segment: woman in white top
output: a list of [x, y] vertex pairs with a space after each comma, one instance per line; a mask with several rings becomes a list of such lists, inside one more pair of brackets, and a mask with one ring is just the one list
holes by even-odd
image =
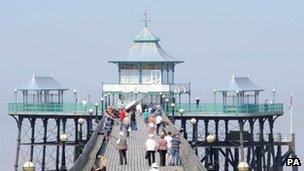
[[148, 137], [147, 141], [146, 139], [146, 145], [145, 143], [146, 149], [146, 154], [145, 158], [148, 159], [148, 163], [150, 167], [152, 163], [155, 163], [155, 159], [156, 143], [154, 139], [153, 140], [153, 136], [151, 133]]

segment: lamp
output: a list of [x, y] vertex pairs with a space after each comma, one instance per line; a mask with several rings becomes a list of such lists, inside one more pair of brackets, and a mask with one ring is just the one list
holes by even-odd
[[60, 136], [60, 140], [62, 143], [66, 143], [68, 140], [68, 135], [66, 133], [62, 133]]
[[213, 143], [216, 139], [216, 138], [215, 134], [209, 134], [206, 139], [208, 143]]
[[191, 124], [194, 125], [198, 122], [197, 121], [195, 118], [192, 118], [190, 121]]
[[[210, 157], [209, 161], [210, 160], [209, 162], [212, 162], [212, 153], [211, 155], [212, 151], [212, 143], [215, 142], [216, 138], [216, 135], [211, 133], [212, 134], [209, 134], [206, 138], [206, 140], [209, 144], [209, 159]], [[214, 170], [213, 164], [211, 163], [207, 164], [209, 165], [208, 168], [210, 170]]]
[[89, 109], [89, 114], [92, 115], [94, 111], [93, 109]]
[[100, 98], [101, 106], [101, 111], [103, 115], [104, 112], [104, 98]]
[[185, 110], [181, 108], [180, 110], [179, 108], [179, 113], [180, 113], [182, 117], [184, 112], [184, 111]]
[[241, 171], [249, 171], [249, 167], [250, 168], [247, 162], [243, 161], [244, 162], [240, 162], [238, 165], [238, 170]]
[[65, 132], [60, 135], [60, 140], [62, 143], [62, 151], [61, 162], [61, 166], [60, 170], [66, 170], [66, 163], [65, 159], [66, 161], [65, 152], [65, 144], [68, 140], [68, 136]]
[[273, 97], [273, 103], [275, 103], [276, 90], [277, 89], [272, 89]]
[[35, 164], [31, 161], [26, 161], [23, 166], [23, 170], [26, 171], [35, 171]]
[[84, 124], [85, 120], [83, 118], [79, 118], [78, 121], [79, 126], [80, 124], [79, 136], [81, 142], [82, 140], [82, 125]]
[[166, 112], [168, 115], [169, 111], [169, 106], [168, 102], [169, 104], [169, 99], [167, 98], [165, 99], [166, 105]]

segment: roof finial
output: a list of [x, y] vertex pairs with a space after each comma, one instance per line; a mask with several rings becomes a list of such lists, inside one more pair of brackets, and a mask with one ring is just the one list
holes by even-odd
[[146, 10], [145, 9], [144, 16], [145, 18], [141, 21], [144, 22], [145, 26], [146, 28], [148, 24], [148, 22], [152, 21], [149, 19], [148, 20], [148, 15]]

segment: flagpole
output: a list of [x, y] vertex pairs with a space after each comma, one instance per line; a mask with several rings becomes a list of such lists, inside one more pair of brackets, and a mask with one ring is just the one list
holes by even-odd
[[293, 133], [293, 92], [291, 92], [290, 100], [290, 104], [289, 108], [290, 110], [290, 135], [294, 134]]

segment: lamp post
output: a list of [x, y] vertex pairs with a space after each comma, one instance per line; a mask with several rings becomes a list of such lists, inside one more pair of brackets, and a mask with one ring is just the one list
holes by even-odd
[[178, 90], [174, 90], [173, 99], [173, 103], [176, 103], [176, 95], [178, 94]]
[[179, 89], [178, 93], [179, 99], [179, 103], [178, 107], [181, 108], [181, 93]]
[[175, 115], [175, 108], [174, 110], [175, 106], [175, 103], [171, 103], [172, 113], [172, 117], [173, 121], [175, 118], [174, 113]]
[[184, 109], [180, 108], [182, 109], [179, 109], [179, 112], [183, 118]]
[[15, 102], [14, 106], [16, 111], [17, 111], [17, 93], [18, 91], [15, 87], [14, 92], [15, 98]]
[[135, 90], [133, 92], [135, 96], [135, 101], [137, 101], [137, 98], [138, 92], [139, 91]]
[[18, 89], [15, 88], [14, 90], [15, 98], [15, 102], [17, 105], [17, 95]]
[[[185, 139], [187, 139], [186, 123], [186, 119], [181, 119], [181, 129], [183, 129], [183, 134]], [[179, 108], [179, 112], [181, 116], [182, 117], [183, 117], [184, 111], [185, 110], [181, 108], [180, 110]]]
[[104, 99], [102, 98], [100, 98], [101, 106], [101, 112], [103, 115], [104, 111]]
[[276, 89], [272, 89], [273, 97], [273, 103], [275, 103], [275, 100], [276, 96], [275, 98], [276, 94]]
[[195, 98], [196, 102], [196, 107], [198, 108], [200, 100], [198, 97]]
[[195, 144], [194, 148], [195, 154], [199, 154], [197, 152], [197, 120], [194, 118], [193, 117], [190, 121], [191, 125], [192, 123], [192, 129], [193, 127], [192, 132], [192, 140], [193, 146]]
[[73, 91], [74, 97], [74, 101], [75, 99], [74, 104], [74, 112], [76, 115], [77, 103], [77, 91], [75, 88]]
[[88, 134], [89, 136], [87, 137], [91, 137], [92, 131], [92, 116], [94, 112], [94, 110], [93, 109], [89, 109], [89, 113], [90, 117], [88, 124], [87, 122], [88, 126]]
[[237, 96], [237, 100], [236, 105], [239, 106], [239, 90], [236, 90], [235, 92]]
[[31, 161], [26, 161], [23, 166], [23, 171], [35, 171], [35, 164]]
[[65, 144], [68, 140], [68, 137], [66, 133], [62, 133], [60, 136], [60, 140], [62, 143], [62, 155], [61, 162], [61, 166], [60, 170], [65, 171], [67, 170], [66, 165], [65, 159], [66, 161], [65, 152]]
[[216, 94], [217, 92], [214, 88], [213, 92], [214, 98], [214, 105], [215, 113], [217, 108], [216, 105]]
[[162, 107], [162, 99], [163, 93], [161, 92], [159, 94], [160, 104]]
[[108, 104], [108, 95], [106, 94], [104, 95], [105, 99], [105, 108], [107, 108]]
[[212, 171], [215, 170], [212, 163], [212, 143], [215, 142], [216, 138], [216, 135], [211, 133], [212, 134], [209, 134], [206, 138], [206, 140], [209, 144], [209, 161], [210, 163], [208, 165], [208, 171]]
[[79, 126], [80, 124], [79, 135], [80, 142], [82, 142], [82, 126], [85, 121], [83, 118], [79, 118], [78, 121]]
[[169, 104], [169, 99], [167, 99], [169, 98], [165, 99], [166, 105], [166, 112], [168, 115], [169, 111], [169, 106], [168, 102]]
[[110, 98], [111, 93], [108, 93], [108, 106], [112, 105], [111, 104], [111, 96]]
[[161, 99], [161, 105], [164, 110], [165, 103], [164, 105], [164, 100], [166, 96], [164, 95], [166, 94], [162, 94]]
[[95, 108], [95, 112], [96, 116], [95, 121], [97, 124], [99, 122], [98, 115], [98, 109], [99, 103], [96, 103], [94, 104]]

